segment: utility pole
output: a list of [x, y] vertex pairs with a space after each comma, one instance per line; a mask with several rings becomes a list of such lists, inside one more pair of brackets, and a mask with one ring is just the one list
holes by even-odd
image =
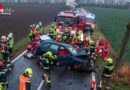
[[116, 59], [115, 69], [115, 73], [116, 71], [117, 73], [120, 66], [123, 62], [122, 63], [122, 59], [125, 49], [127, 43], [130, 35], [130, 22], [129, 22], [126, 27], [127, 29], [125, 33], [121, 43], [121, 47], [118, 55]]

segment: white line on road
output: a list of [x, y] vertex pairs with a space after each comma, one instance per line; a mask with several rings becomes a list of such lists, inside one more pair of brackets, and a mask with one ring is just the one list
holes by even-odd
[[23, 52], [13, 60], [12, 61], [11, 63], [14, 63], [15, 62], [28, 51], [26, 50]]
[[37, 89], [37, 90], [41, 90], [44, 83], [44, 80], [42, 80], [40, 84]]

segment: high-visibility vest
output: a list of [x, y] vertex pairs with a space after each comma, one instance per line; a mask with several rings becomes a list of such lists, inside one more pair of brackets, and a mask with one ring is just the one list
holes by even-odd
[[106, 77], [111, 77], [112, 75], [113, 69], [114, 71], [114, 66], [111, 64], [109, 64], [105, 66], [103, 71], [103, 75]]
[[9, 48], [13, 48], [14, 42], [13, 36], [8, 42], [8, 46]]
[[20, 75], [19, 78], [19, 90], [27, 90], [26, 87], [26, 83], [31, 79], [28, 77], [26, 77], [22, 75]]
[[0, 84], [0, 90], [4, 90], [4, 89], [1, 83]]

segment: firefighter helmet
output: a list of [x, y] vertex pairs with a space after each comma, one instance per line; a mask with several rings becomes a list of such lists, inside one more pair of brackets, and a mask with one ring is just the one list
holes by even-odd
[[52, 52], [50, 51], [49, 51], [45, 54], [48, 56], [52, 56]]
[[33, 73], [32, 69], [30, 68], [26, 68], [25, 70], [25, 74], [28, 75], [32, 75]]
[[36, 27], [36, 29], [38, 29], [40, 25], [37, 24]]
[[7, 38], [5, 37], [7, 36], [2, 36], [1, 38], [2, 40]]
[[113, 62], [113, 60], [111, 58], [107, 58], [107, 62], [110, 64], [114, 63]]
[[42, 26], [42, 22], [39, 22], [39, 26]]
[[87, 37], [84, 39], [87, 41], [89, 41], [89, 38]]
[[59, 35], [56, 37], [60, 38], [62, 36]]
[[8, 38], [9, 38], [13, 37], [13, 33], [10, 32], [8, 36]]
[[94, 41], [92, 40], [91, 39], [90, 44], [94, 44]]

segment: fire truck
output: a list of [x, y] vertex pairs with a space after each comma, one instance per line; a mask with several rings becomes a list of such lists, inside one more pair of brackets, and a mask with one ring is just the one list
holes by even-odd
[[75, 33], [77, 29], [80, 30], [82, 30], [87, 26], [86, 21], [86, 16], [79, 12], [75, 10], [70, 10], [66, 11], [63, 11], [58, 13], [58, 15], [55, 19], [55, 23], [56, 27], [62, 35], [62, 33], [63, 33], [66, 28], [71, 32], [69, 33]]
[[77, 28], [78, 30], [82, 30], [88, 26], [92, 26], [94, 29], [95, 19], [96, 18], [92, 18], [92, 15], [90, 18], [90, 14], [86, 15], [83, 13], [77, 10], [69, 10], [67, 11], [63, 11], [58, 13], [57, 17], [55, 19], [55, 23], [56, 27], [62, 35], [62, 33], [63, 33], [66, 28], [70, 31], [71, 34], [76, 33]]

